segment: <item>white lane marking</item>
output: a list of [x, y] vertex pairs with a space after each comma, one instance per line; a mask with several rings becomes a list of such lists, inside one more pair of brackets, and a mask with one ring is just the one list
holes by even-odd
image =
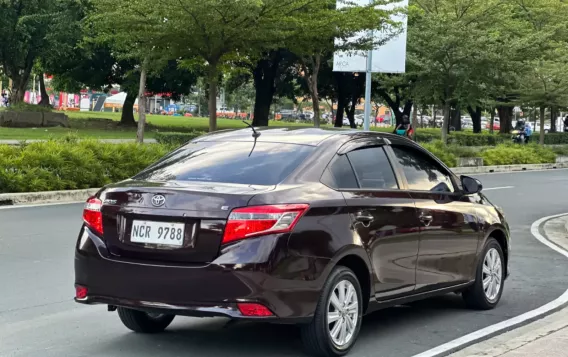
[[0, 206], [0, 210], [16, 209], [27, 208], [32, 208], [41, 207], [54, 206], [65, 205], [82, 204], [86, 202], [82, 201], [74, 201], [72, 202], [60, 202], [50, 203], [38, 204], [22, 205], [18, 205]]
[[505, 186], [503, 187], [488, 188], [484, 188], [483, 191], [502, 190], [505, 189], [511, 189], [516, 187], [514, 186]]
[[[414, 356], [412, 357], [434, 357], [444, 355], [455, 352], [482, 340], [487, 337], [492, 337], [500, 333], [512, 330], [527, 321], [536, 319], [554, 310], [559, 308], [568, 303], [568, 289], [565, 293], [555, 300], [541, 307], [505, 321], [492, 325], [459, 338]], [[568, 259], [568, 251], [554, 244], [540, 234], [539, 228], [545, 221], [567, 215], [568, 213], [565, 213], [542, 218], [532, 224], [531, 229], [532, 235], [543, 244], [564, 256]]]

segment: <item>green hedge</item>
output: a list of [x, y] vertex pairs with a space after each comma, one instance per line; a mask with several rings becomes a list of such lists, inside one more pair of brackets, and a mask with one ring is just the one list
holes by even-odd
[[156, 141], [160, 144], [166, 145], [170, 147], [177, 147], [181, 146], [194, 139], [200, 136], [205, 134], [204, 132], [196, 131], [183, 133], [175, 132], [157, 132], [155, 136]]
[[449, 167], [456, 167], [458, 158], [463, 157], [480, 157], [484, 159], [484, 166], [525, 164], [536, 164], [553, 163], [556, 161], [557, 153], [561, 154], [560, 150], [541, 146], [535, 144], [527, 145], [502, 144], [492, 148], [485, 149], [478, 151], [468, 148], [452, 145], [444, 146], [441, 141], [438, 141], [421, 145], [435, 155]]
[[[568, 144], [568, 133], [550, 133], [546, 135], [545, 136], [545, 144], [547, 145], [551, 145]], [[539, 133], [535, 133], [531, 139], [535, 141], [536, 142], [538, 142], [539, 138]]]
[[505, 165], [526, 164], [539, 164], [552, 163], [556, 162], [556, 154], [552, 149], [533, 144], [530, 145], [503, 145], [483, 151], [481, 157], [483, 157], [485, 166]]
[[99, 187], [131, 177], [162, 157], [167, 153], [168, 147], [161, 145], [112, 144], [101, 143], [97, 141], [76, 141], [68, 139], [64, 140], [41, 142], [16, 146], [0, 145], [0, 193], [32, 192], [94, 188]]
[[50, 106], [43, 106], [22, 102], [20, 103], [14, 104], [9, 106], [6, 110], [10, 111], [23, 112], [52, 112], [53, 110], [54, 109]]
[[[467, 146], [494, 146], [511, 142], [512, 134], [493, 134], [487, 133], [475, 134], [472, 132], [452, 132], [448, 138], [448, 144], [452, 145]], [[440, 129], [417, 129], [416, 139], [418, 143], [430, 143], [441, 139], [441, 133]], [[552, 133], [545, 135], [545, 144], [549, 145], [568, 144], [568, 133]], [[539, 133], [534, 133], [531, 140], [538, 143], [539, 137]]]

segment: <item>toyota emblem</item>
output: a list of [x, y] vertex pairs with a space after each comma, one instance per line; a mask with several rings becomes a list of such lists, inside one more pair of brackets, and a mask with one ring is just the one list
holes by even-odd
[[151, 200], [152, 205], [156, 207], [160, 207], [164, 205], [166, 201], [166, 199], [164, 195], [157, 194], [159, 195], [154, 195]]

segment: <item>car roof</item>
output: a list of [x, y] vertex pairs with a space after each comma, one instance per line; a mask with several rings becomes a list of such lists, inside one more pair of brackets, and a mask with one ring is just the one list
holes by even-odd
[[[356, 136], [395, 137], [399, 137], [391, 134], [380, 132], [365, 132], [358, 130], [350, 129], [328, 128], [311, 128], [307, 127], [287, 128], [279, 128], [273, 127], [271, 128], [255, 128], [256, 131], [261, 134], [258, 138], [256, 142], [272, 142], [314, 146], [318, 146], [325, 140], [335, 137], [339, 139], [349, 136], [355, 137]], [[253, 131], [249, 128], [234, 130], [226, 130], [204, 135], [193, 142], [217, 141], [254, 142]]]

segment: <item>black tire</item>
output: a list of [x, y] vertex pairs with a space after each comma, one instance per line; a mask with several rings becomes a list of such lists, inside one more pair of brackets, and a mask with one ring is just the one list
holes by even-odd
[[[479, 260], [476, 270], [476, 279], [474, 284], [464, 291], [462, 295], [467, 306], [470, 308], [478, 310], [490, 310], [495, 308], [501, 299], [505, 283], [505, 274], [506, 265], [502, 248], [498, 242], [493, 238], [489, 238], [486, 243]], [[484, 290], [483, 283], [483, 266], [488, 252], [493, 249], [497, 250], [501, 265], [501, 282], [498, 293], [495, 299], [491, 300], [488, 298]]]
[[154, 316], [141, 311], [119, 307], [117, 310], [122, 323], [129, 329], [138, 333], [147, 333], [147, 334], [163, 332], [171, 323], [176, 315], [167, 315], [163, 314]]
[[[355, 274], [349, 269], [342, 266], [334, 267], [323, 288], [313, 319], [309, 324], [302, 326], [301, 332], [302, 340], [309, 355], [327, 357], [344, 356], [349, 352], [354, 345], [358, 337], [362, 322], [363, 308], [364, 303], [360, 284]], [[348, 344], [338, 347], [332, 340], [328, 330], [327, 318], [328, 314], [328, 308], [332, 292], [342, 280], [350, 281], [353, 286], [357, 295], [358, 307], [358, 311], [356, 325], [353, 335]]]

